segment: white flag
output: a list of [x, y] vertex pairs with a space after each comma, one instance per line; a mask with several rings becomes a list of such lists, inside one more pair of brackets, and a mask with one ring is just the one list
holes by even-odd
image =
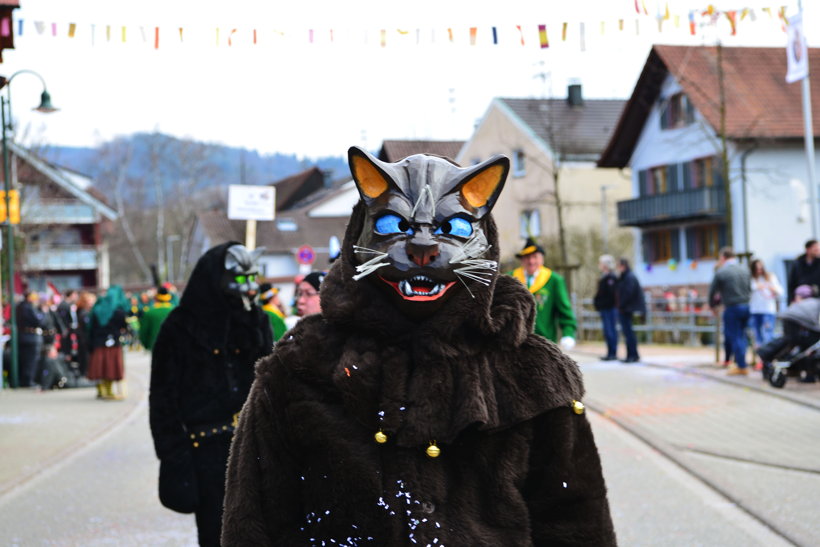
[[789, 24], [787, 28], [787, 66], [786, 83], [793, 83], [807, 77], [809, 69], [807, 43], [803, 31], [802, 18], [802, 14], [798, 14], [789, 18]]

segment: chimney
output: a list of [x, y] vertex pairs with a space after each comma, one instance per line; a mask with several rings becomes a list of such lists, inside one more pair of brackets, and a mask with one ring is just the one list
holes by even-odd
[[568, 98], [567, 100], [570, 107], [579, 107], [583, 106], [582, 87], [580, 83], [573, 83], [568, 86]]

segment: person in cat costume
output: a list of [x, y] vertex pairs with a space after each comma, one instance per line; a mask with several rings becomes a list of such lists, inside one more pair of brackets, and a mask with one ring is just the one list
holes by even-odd
[[203, 546], [217, 546], [220, 542], [225, 473], [230, 445], [238, 414], [247, 396], [254, 378], [254, 363], [273, 349], [272, 332], [268, 318], [255, 302], [258, 285], [255, 280], [260, 249], [251, 251], [236, 242], [229, 242], [212, 248], [198, 259], [180, 301], [163, 322], [153, 347], [149, 399], [149, 418], [156, 454], [160, 461], [159, 480], [159, 499], [165, 507], [181, 513], [195, 513], [199, 544]]
[[278, 342], [273, 354], [257, 363], [256, 377], [239, 422], [228, 466], [222, 542], [226, 546], [267, 545], [485, 546], [612, 545], [616, 544], [598, 452], [581, 402], [583, 387], [579, 368], [555, 344], [533, 333], [534, 300], [524, 286], [512, 277], [498, 275], [498, 232], [489, 214], [508, 176], [509, 160], [501, 155], [465, 169], [438, 155], [414, 155], [395, 163], [382, 162], [355, 146], [349, 150], [350, 169], [361, 197], [348, 224], [340, 257], [330, 269], [321, 290], [322, 313], [305, 317]]

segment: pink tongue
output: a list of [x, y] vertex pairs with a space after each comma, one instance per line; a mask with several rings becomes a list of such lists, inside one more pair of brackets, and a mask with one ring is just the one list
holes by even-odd
[[426, 287], [417, 287], [413, 286], [413, 291], [418, 292], [430, 293], [431, 289]]

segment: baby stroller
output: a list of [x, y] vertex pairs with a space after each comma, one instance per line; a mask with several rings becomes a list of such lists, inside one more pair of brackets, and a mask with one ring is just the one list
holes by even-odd
[[782, 388], [786, 383], [788, 376], [804, 377], [804, 381], [813, 381], [820, 371], [820, 298], [807, 298], [794, 303], [778, 316], [782, 320], [783, 335], [758, 348], [757, 352], [763, 362], [763, 378], [776, 388]]

